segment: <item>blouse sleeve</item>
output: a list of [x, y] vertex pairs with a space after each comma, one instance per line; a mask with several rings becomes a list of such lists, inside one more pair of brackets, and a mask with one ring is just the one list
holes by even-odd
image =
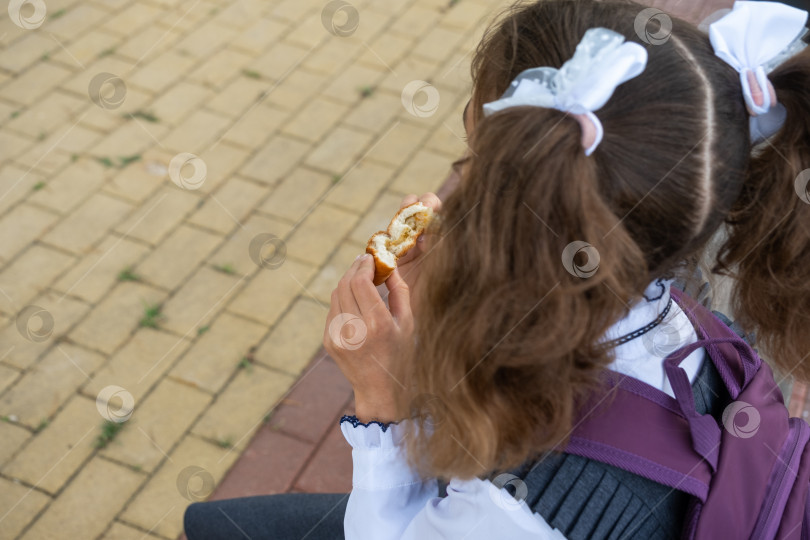
[[402, 443], [403, 426], [399, 424], [361, 423], [353, 416], [344, 416], [340, 422], [341, 431], [353, 450], [353, 488], [348, 501], [344, 522], [345, 538], [349, 540], [424, 540], [428, 538], [464, 538], [471, 540], [498, 538], [564, 540], [562, 533], [550, 527], [542, 517], [532, 512], [525, 502], [515, 500], [506, 489], [497, 487], [489, 481], [476, 478], [469, 480], [450, 480], [445, 498], [438, 497], [438, 485], [436, 479], [422, 479], [408, 467]]

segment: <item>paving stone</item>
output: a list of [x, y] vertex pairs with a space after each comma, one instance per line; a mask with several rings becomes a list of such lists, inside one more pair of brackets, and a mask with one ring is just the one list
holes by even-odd
[[263, 99], [265, 94], [272, 86], [266, 81], [250, 78], [242, 74], [234, 79], [206, 103], [206, 108], [225, 116], [236, 118], [240, 117], [252, 106]]
[[303, 286], [314, 275], [315, 269], [308, 265], [288, 259], [280, 267], [273, 269], [262, 269], [228, 306], [228, 310], [248, 318], [256, 320], [269, 326], [274, 324], [298, 294], [305, 292]]
[[40, 182], [44, 182], [45, 176], [37, 172], [27, 169], [13, 163], [5, 163], [0, 170], [0, 183], [3, 187], [0, 191], [0, 215], [4, 212], [29, 195], [35, 186]]
[[239, 34], [230, 44], [231, 47], [235, 47], [246, 51], [253, 55], [257, 55], [268, 48], [269, 45], [277, 41], [281, 34], [289, 27], [278, 21], [264, 17], [254, 21], [252, 25], [243, 30]]
[[[33, 363], [90, 310], [90, 306], [83, 302], [67, 297], [63, 299], [61, 294], [51, 291], [47, 291], [30, 300], [30, 305], [41, 307], [49, 313], [53, 320], [53, 330], [49, 337], [42, 341], [32, 341], [23, 336], [16, 324], [11, 324], [0, 329], [0, 343], [9, 346], [8, 350], [0, 351], [0, 356], [5, 363], [19, 369], [26, 369]], [[39, 330], [42, 324], [39, 318], [34, 318], [29, 323], [29, 330]]]
[[229, 180], [214, 193], [211, 193], [200, 208], [189, 217], [189, 223], [210, 229], [221, 234], [227, 234], [238, 227], [242, 227], [242, 222], [246, 216], [269, 192], [269, 188], [236, 177]]
[[241, 2], [228, 5], [216, 13], [214, 19], [219, 23], [234, 27], [238, 29], [243, 29], [247, 27], [257, 19], [263, 16], [268, 7], [266, 3], [259, 1]]
[[124, 124], [117, 128], [92, 149], [93, 155], [98, 158], [109, 158], [115, 162], [117, 158], [127, 156], [134, 156], [142, 153], [156, 144], [156, 142], [161, 141], [169, 130], [169, 128], [160, 124], [150, 123], [135, 119], [129, 119]]
[[77, 470], [81, 468], [87, 457], [93, 453], [95, 440], [100, 432], [100, 427], [104, 420], [97, 410], [95, 401], [75, 395], [43, 430], [32, 437], [30, 441], [21, 452], [2, 469], [3, 473], [44, 490], [51, 494], [57, 493]]
[[25, 105], [31, 105], [37, 102], [46, 94], [71, 75], [71, 71], [63, 67], [48, 62], [39, 62], [3, 87], [3, 97], [8, 100]]
[[35, 32], [30, 32], [6, 48], [2, 57], [0, 57], [0, 67], [11, 72], [18, 73], [33, 63], [47, 53], [58, 46], [53, 40], [45, 36]]
[[234, 147], [226, 141], [222, 141], [199, 153], [197, 156], [205, 162], [207, 170], [206, 179], [197, 191], [201, 194], [209, 193], [213, 191], [232, 175], [245, 161], [250, 153], [247, 149]]
[[[87, 69], [82, 70], [74, 75], [68, 80], [62, 83], [59, 87], [74, 93], [81, 99], [87, 100], [89, 97], [89, 89], [91, 81], [101, 73], [109, 73], [123, 79], [127, 86], [127, 94], [125, 95], [124, 104], [131, 98], [128, 80], [128, 74], [135, 62], [117, 55], [107, 55], [97, 59], [87, 66]], [[120, 109], [104, 109], [94, 105], [95, 108], [112, 116], [118, 116]]]
[[342, 174], [358, 161], [368, 147], [373, 137], [369, 134], [343, 127], [338, 127], [331, 132], [329, 136], [315, 148], [305, 161], [307, 165], [336, 174]]
[[92, 5], [77, 3], [67, 9], [65, 13], [56, 19], [49, 20], [47, 26], [47, 31], [55, 35], [61, 39], [69, 40], [81, 34], [86, 30], [94, 26], [107, 16], [106, 12]]
[[210, 322], [236, 292], [241, 281], [238, 277], [225, 274], [202, 266], [166, 304], [163, 310], [166, 320], [162, 326], [180, 335], [184, 335], [196, 332], [199, 327], [208, 325]]
[[267, 95], [266, 102], [291, 111], [296, 111], [313, 97], [328, 78], [324, 75], [307, 71], [303, 68], [299, 67], [286, 77], [282, 83], [272, 88]]
[[[127, 507], [119, 519], [168, 538], [176, 538], [182, 531], [182, 522], [185, 509], [191, 502], [205, 499], [236, 459], [238, 454], [231, 452], [226, 452], [221, 448], [194, 437], [185, 437], [170, 455], [171, 461], [164, 462], [163, 466], [150, 479], [143, 489]], [[185, 498], [178, 488], [178, 479], [185, 492]], [[200, 469], [187, 469], [194, 466]]]
[[366, 159], [378, 161], [397, 168], [404, 164], [412, 153], [417, 149], [426, 138], [429, 132], [426, 126], [418, 126], [408, 122], [400, 122], [394, 124], [379, 138], [375, 142], [368, 152]]
[[365, 213], [384, 187], [389, 183], [394, 174], [394, 170], [390, 167], [363, 160], [335, 183], [324, 201], [336, 205], [359, 215]]
[[434, 62], [440, 62], [447, 59], [458, 46], [463, 39], [465, 34], [453, 28], [449, 28], [442, 25], [437, 25], [432, 28], [425, 34], [416, 41], [416, 45], [411, 52], [416, 55], [424, 57]]
[[176, 360], [188, 349], [190, 342], [165, 332], [149, 328], [140, 328], [120, 350], [113, 354], [101, 369], [97, 371], [81, 390], [83, 394], [95, 400], [104, 388], [113, 385], [126, 389], [138, 403], [153, 385], [169, 370]]
[[268, 184], [273, 184], [278, 180], [286, 176], [310, 148], [308, 144], [299, 141], [282, 135], [275, 136], [265, 145], [239, 170], [240, 174]]
[[158, 537], [144, 532], [131, 526], [118, 522], [113, 522], [112, 526], [104, 535], [100, 540], [141, 540], [145, 539], [160, 538]]
[[52, 212], [43, 210], [27, 204], [20, 204], [0, 219], [0, 261], [8, 261], [20, 252], [24, 247], [37, 238], [55, 222], [59, 219], [58, 215]]
[[120, 236], [108, 234], [98, 245], [94, 247], [83, 256], [78, 264], [71, 267], [52, 287], [64, 294], [78, 297], [90, 303], [97, 303], [112, 286], [118, 281], [119, 275], [123, 270], [136, 264], [148, 250], [145, 246]]
[[140, 402], [136, 402], [133, 414], [126, 422], [125, 427], [107, 447], [101, 451], [102, 455], [139, 468], [151, 473], [164, 458], [178, 440], [182, 438], [188, 428], [211, 401], [212, 396], [183, 384], [167, 379], [160, 382], [153, 392]]
[[191, 67], [195, 62], [194, 58], [182, 55], [172, 49], [161, 54], [144, 65], [128, 76], [126, 82], [156, 94], [160, 93], [178, 81]]
[[240, 369], [225, 389], [218, 394], [215, 406], [210, 407], [192, 429], [193, 433], [217, 441], [224, 446], [244, 449], [255, 431], [262, 423], [263, 419], [274, 405], [294, 382], [294, 378], [256, 365], [253, 365]]
[[258, 148], [275, 133], [278, 127], [287, 120], [289, 113], [276, 107], [266, 106], [256, 106], [248, 111], [224, 132], [222, 140], [251, 149]]
[[274, 328], [266, 339], [256, 351], [256, 361], [296, 376], [300, 374], [321, 346], [328, 307], [328, 303], [324, 304], [305, 298], [299, 298], [293, 305], [289, 311]]
[[[387, 31], [374, 40], [357, 60], [358, 63], [372, 66], [376, 69], [381, 69], [390, 70], [405, 56], [411, 53], [414, 45], [414, 38], [416, 34], [395, 35]], [[420, 43], [417, 39], [416, 44]]]
[[167, 147], [180, 152], [187, 152], [198, 153], [223, 134], [230, 122], [228, 118], [203, 109], [194, 112], [178, 127], [163, 139], [162, 143]]
[[[350, 66], [335, 76], [326, 88], [322, 92], [322, 94], [343, 102], [352, 104], [357, 102], [361, 98], [360, 90], [366, 86], [377, 87], [385, 74], [378, 69], [354, 64]], [[383, 69], [387, 72], [387, 68]]]
[[27, 532], [22, 538], [28, 540], [44, 540], [70, 538], [94, 538], [102, 533], [107, 526], [144, 481], [143, 476], [127, 468], [96, 457], [84, 467], [65, 490]]
[[147, 25], [154, 22], [161, 14], [164, 14], [164, 10], [159, 7], [146, 3], [136, 3], [131, 5], [119, 12], [113, 17], [105, 21], [103, 26], [106, 30], [127, 36], [132, 34]]
[[140, 160], [130, 164], [120, 170], [112, 171], [113, 176], [104, 187], [104, 191], [140, 204], [148, 197], [154, 193], [157, 189], [171, 181], [168, 175], [168, 168], [171, 160], [177, 153], [166, 150], [153, 148], [143, 153]]
[[10, 538], [15, 538], [36, 516], [50, 501], [50, 497], [40, 492], [0, 477], [0, 511], [4, 517], [3, 522], [3, 533]]
[[318, 448], [305, 469], [295, 483], [294, 490], [313, 493], [349, 493], [352, 488], [352, 448], [346, 441], [337, 423], [338, 415], [335, 419], [335, 424], [327, 433], [326, 437]]
[[122, 41], [121, 36], [115, 34], [107, 31], [106, 26], [98, 29], [92, 29], [75, 40], [72, 41], [66, 49], [57, 48], [57, 53], [52, 55], [53, 60], [69, 68], [81, 67], [82, 64], [86, 65], [92, 62], [101, 55], [105, 55], [116, 49], [116, 48]]
[[182, 81], [170, 88], [149, 105], [148, 110], [157, 117], [160, 123], [175, 126], [179, 125], [180, 121], [193, 111], [199, 108], [211, 96], [212, 91], [197, 84]]
[[452, 160], [458, 159], [462, 156], [467, 148], [467, 142], [463, 139], [465, 132], [461, 118], [466, 99], [464, 99], [460, 105], [453, 111], [449, 113], [447, 118], [442, 123], [432, 134], [425, 144], [425, 147], [430, 149], [435, 152], [442, 153], [451, 157]]
[[264, 326], [224, 312], [216, 319], [171, 371], [171, 376], [195, 387], [217, 394], [227, 382], [230, 375], [239, 368], [241, 360], [249, 354], [250, 349], [257, 344], [266, 331]]
[[165, 298], [165, 293], [139, 283], [125, 282], [117, 285], [68, 336], [71, 340], [108, 354], [112, 352], [127, 340], [143, 319], [145, 307], [160, 304]]
[[126, 203], [118, 199], [102, 194], [94, 194], [69, 215], [53, 229], [43, 236], [43, 241], [75, 253], [83, 253], [104, 236], [108, 230], [132, 209], [132, 205]]
[[284, 178], [260, 208], [260, 211], [281, 217], [295, 223], [299, 221], [315, 204], [320, 202], [322, 198], [329, 190], [333, 184], [333, 179], [326, 174], [309, 169], [299, 167]]
[[115, 229], [119, 233], [136, 238], [154, 245], [162, 241], [169, 232], [174, 229], [200, 200], [199, 196], [193, 191], [183, 190], [172, 183], [168, 183], [143, 204]]
[[43, 188], [36, 191], [32, 194], [29, 200], [43, 206], [50, 208], [59, 213], [66, 214], [74, 210], [76, 206], [98, 190], [104, 184], [107, 170], [95, 160], [81, 158], [67, 167], [59, 174], [49, 180]]
[[241, 72], [248, 63], [252, 60], [252, 56], [231, 48], [229, 42], [229, 47], [220, 50], [213, 54], [190, 73], [188, 79], [194, 82], [209, 88], [222, 88], [232, 77]]
[[51, 175], [63, 169], [68, 163], [76, 160], [80, 154], [84, 153], [102, 139], [103, 135], [95, 129], [84, 127], [74, 122], [57, 127], [55, 131], [29, 148], [17, 157], [16, 162], [21, 165]]
[[278, 42], [268, 49], [266, 53], [259, 57], [248, 66], [248, 68], [276, 81], [282, 78], [291, 69], [297, 66], [300, 62], [306, 58], [309, 52], [307, 49], [284, 42]]
[[281, 433], [275, 432], [264, 424], [257, 432], [250, 444], [209, 500], [221, 500], [239, 497], [285, 493], [292, 487], [292, 483], [314, 448], [314, 444], [305, 442]]
[[414, 193], [419, 194], [429, 192], [435, 192], [440, 186], [450, 171], [451, 160], [444, 156], [422, 149], [413, 157], [388, 188], [404, 194]]
[[469, 3], [464, 6], [455, 6], [455, 9], [450, 9], [442, 18], [442, 26], [448, 26], [462, 30], [467, 30], [472, 28], [484, 17], [491, 13], [491, 7], [485, 4]]
[[333, 100], [317, 97], [304, 106], [291, 121], [286, 124], [282, 130], [283, 133], [293, 135], [314, 142], [318, 141], [327, 134], [348, 109], [346, 105]]
[[[137, 87], [127, 85], [123, 103], [114, 109], [107, 109], [94, 105], [83, 112], [81, 117], [81, 123], [105, 133], [114, 132], [117, 138], [104, 149], [115, 157], [119, 151], [125, 155], [132, 155], [138, 151], [121, 144], [129, 144], [125, 137], [131, 137], [131, 140], [138, 144], [141, 152], [148, 148], [147, 138], [154, 143], [153, 137], [160, 137], [166, 133], [166, 126], [147, 124], [142, 121], [140, 125], [129, 116], [143, 110], [152, 99], [152, 94]], [[89, 79], [79, 93], [83, 97], [88, 96]], [[118, 128], [131, 122], [128, 130], [121, 133], [115, 133]], [[128, 74], [129, 67], [119, 73]], [[142, 135], [134, 132], [135, 127], [141, 131]], [[112, 57], [106, 56], [99, 61], [102, 61]], [[106, 71], [116, 75], [120, 72]], [[96, 156], [102, 157], [101, 153]]]
[[40, 422], [49, 418], [67, 399], [104, 361], [104, 357], [97, 353], [67, 343], [58, 344], [40, 361], [32, 366], [15, 386], [0, 398], [0, 416], [15, 415], [21, 423], [33, 428], [39, 426]]
[[323, 43], [311, 51], [307, 57], [301, 62], [300, 67], [330, 77], [335, 77], [349, 69], [354, 65], [353, 59], [363, 50], [362, 44], [356, 39], [341, 39], [336, 37]]
[[382, 194], [369, 211], [358, 224], [350, 236], [351, 240], [359, 244], [366, 245], [370, 236], [378, 231], [386, 229], [391, 219], [400, 207], [403, 196], [386, 191]]
[[208, 256], [222, 241], [222, 237], [196, 228], [181, 224], [153, 251], [134, 269], [135, 274], [148, 282], [169, 290], [175, 289], [186, 280]]
[[20, 155], [25, 149], [29, 148], [35, 144], [33, 140], [26, 136], [10, 133], [12, 132], [0, 132], [0, 160], [5, 161], [13, 159]]
[[362, 99], [343, 120], [343, 125], [376, 134], [385, 133], [402, 110], [401, 96], [390, 92], [381, 90], [377, 90], [371, 87], [373, 91], [371, 95]]
[[311, 283], [307, 285], [309, 292], [316, 299], [328, 306], [331, 300], [331, 293], [337, 286], [338, 282], [354, 261], [357, 256], [365, 252], [365, 243], [362, 245], [356, 243], [344, 242], [339, 246], [337, 250], [320, 270]]
[[238, 275], [246, 275], [254, 273], [258, 268], [257, 264], [250, 257], [250, 245], [252, 240], [261, 234], [272, 234], [281, 239], [286, 238], [293, 225], [277, 218], [254, 214], [244, 221], [242, 228], [238, 228], [234, 234], [228, 238], [221, 247], [209, 260], [212, 265], [221, 267], [226, 266], [232, 268], [234, 273]]
[[189, 54], [196, 59], [210, 57], [214, 51], [231, 41], [238, 31], [231, 27], [224, 25], [217, 20], [211, 20], [198, 26], [175, 45], [177, 49]]
[[[71, 124], [76, 120], [79, 110], [87, 105], [87, 101], [70, 94], [58, 90], [51, 93], [48, 98], [39, 101], [11, 120], [6, 124], [6, 128], [15, 131], [22, 133], [34, 138], [38, 137], [43, 133], [48, 133], [65, 123]], [[54, 41], [48, 40], [54, 45]]]
[[75, 262], [74, 258], [59, 251], [40, 245], [33, 245], [25, 252], [6, 267], [0, 274], [0, 310], [10, 315], [16, 316], [22, 309], [26, 307], [35, 295]]
[[128, 39], [120, 46], [116, 48], [116, 54], [128, 58], [134, 62], [147, 63], [171, 48], [181, 38], [181, 32], [178, 28], [170, 29], [158, 26], [148, 26], [136, 33], [130, 35]]
[[[25, 429], [10, 422], [4, 421], [0, 421], [0, 470], [5, 470], [4, 466], [11, 456], [16, 453], [31, 436], [29, 430]], [[0, 366], [3, 371], [10, 369]]]
[[326, 205], [319, 205], [298, 225], [286, 241], [288, 256], [307, 262], [317, 267], [321, 265], [328, 257], [330, 253], [342, 240], [358, 220], [358, 215]]

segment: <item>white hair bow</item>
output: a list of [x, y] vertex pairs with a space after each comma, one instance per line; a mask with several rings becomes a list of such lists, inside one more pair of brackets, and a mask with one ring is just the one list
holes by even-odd
[[624, 36], [606, 28], [592, 28], [586, 31], [573, 56], [559, 70], [551, 67], [539, 67], [525, 70], [518, 75], [500, 99], [483, 105], [484, 114], [488, 115], [508, 107], [528, 105], [555, 109], [574, 114], [585, 130], [587, 121], [594, 125], [595, 133], [594, 141], [584, 151], [589, 156], [601, 141], [603, 134], [602, 124], [593, 112], [601, 108], [612, 95], [618, 85], [639, 75], [646, 68], [647, 50], [638, 43], [626, 42]]
[[[783, 124], [786, 116], [785, 107], [775, 102], [775, 94], [771, 96], [772, 86], [766, 77], [775, 67], [807, 46], [801, 39], [807, 32], [805, 26], [808, 16], [808, 12], [776, 2], [756, 1], [737, 1], [730, 12], [709, 26], [709, 37], [716, 55], [739, 72], [745, 101], [752, 115], [750, 122], [752, 142], [772, 136]], [[759, 87], [752, 89], [752, 83]]]

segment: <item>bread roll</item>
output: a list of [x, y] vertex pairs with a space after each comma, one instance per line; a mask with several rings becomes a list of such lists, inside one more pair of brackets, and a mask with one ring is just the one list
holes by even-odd
[[426, 206], [420, 202], [416, 202], [399, 210], [391, 221], [386, 231], [379, 231], [370, 238], [365, 251], [373, 256], [375, 265], [374, 286], [379, 285], [385, 282], [397, 266], [397, 260], [414, 247], [418, 238], [424, 231], [434, 216], [432, 208]]

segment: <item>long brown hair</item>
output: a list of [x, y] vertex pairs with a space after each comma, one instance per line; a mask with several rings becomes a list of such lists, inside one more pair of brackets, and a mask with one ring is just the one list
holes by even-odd
[[[440, 240], [425, 259], [417, 288], [416, 343], [402, 363], [401, 376], [408, 381], [409, 392], [401, 395], [403, 414], [421, 413], [407, 441], [411, 463], [426, 475], [449, 477], [469, 477], [517, 466], [536, 453], [564, 447], [578, 403], [596, 387], [597, 376], [612, 359], [612, 352], [597, 342], [654, 278], [675, 276], [684, 261], [694, 261], [725, 219], [731, 227], [716, 269], [737, 277], [735, 315], [771, 347], [777, 366], [809, 379], [810, 364], [799, 362], [810, 348], [809, 207], [794, 194], [794, 177], [808, 164], [808, 104], [810, 100], [810, 50], [789, 61], [771, 75], [779, 100], [788, 108], [788, 125], [753, 159], [747, 115], [737, 73], [715, 56], [707, 37], [693, 25], [672, 16], [671, 39], [657, 46], [641, 41], [633, 24], [643, 6], [631, 2], [539, 1], [510, 8], [487, 32], [471, 64], [474, 83], [471, 105], [476, 122], [460, 184], [445, 201], [436, 234]], [[513, 107], [484, 118], [481, 104], [499, 97], [519, 72], [537, 66], [559, 67], [570, 58], [587, 28], [607, 27], [646, 47], [649, 58], [643, 74], [619, 86], [607, 104], [596, 113], [604, 126], [604, 138], [592, 156], [584, 155], [579, 124], [565, 112], [537, 107]]]

